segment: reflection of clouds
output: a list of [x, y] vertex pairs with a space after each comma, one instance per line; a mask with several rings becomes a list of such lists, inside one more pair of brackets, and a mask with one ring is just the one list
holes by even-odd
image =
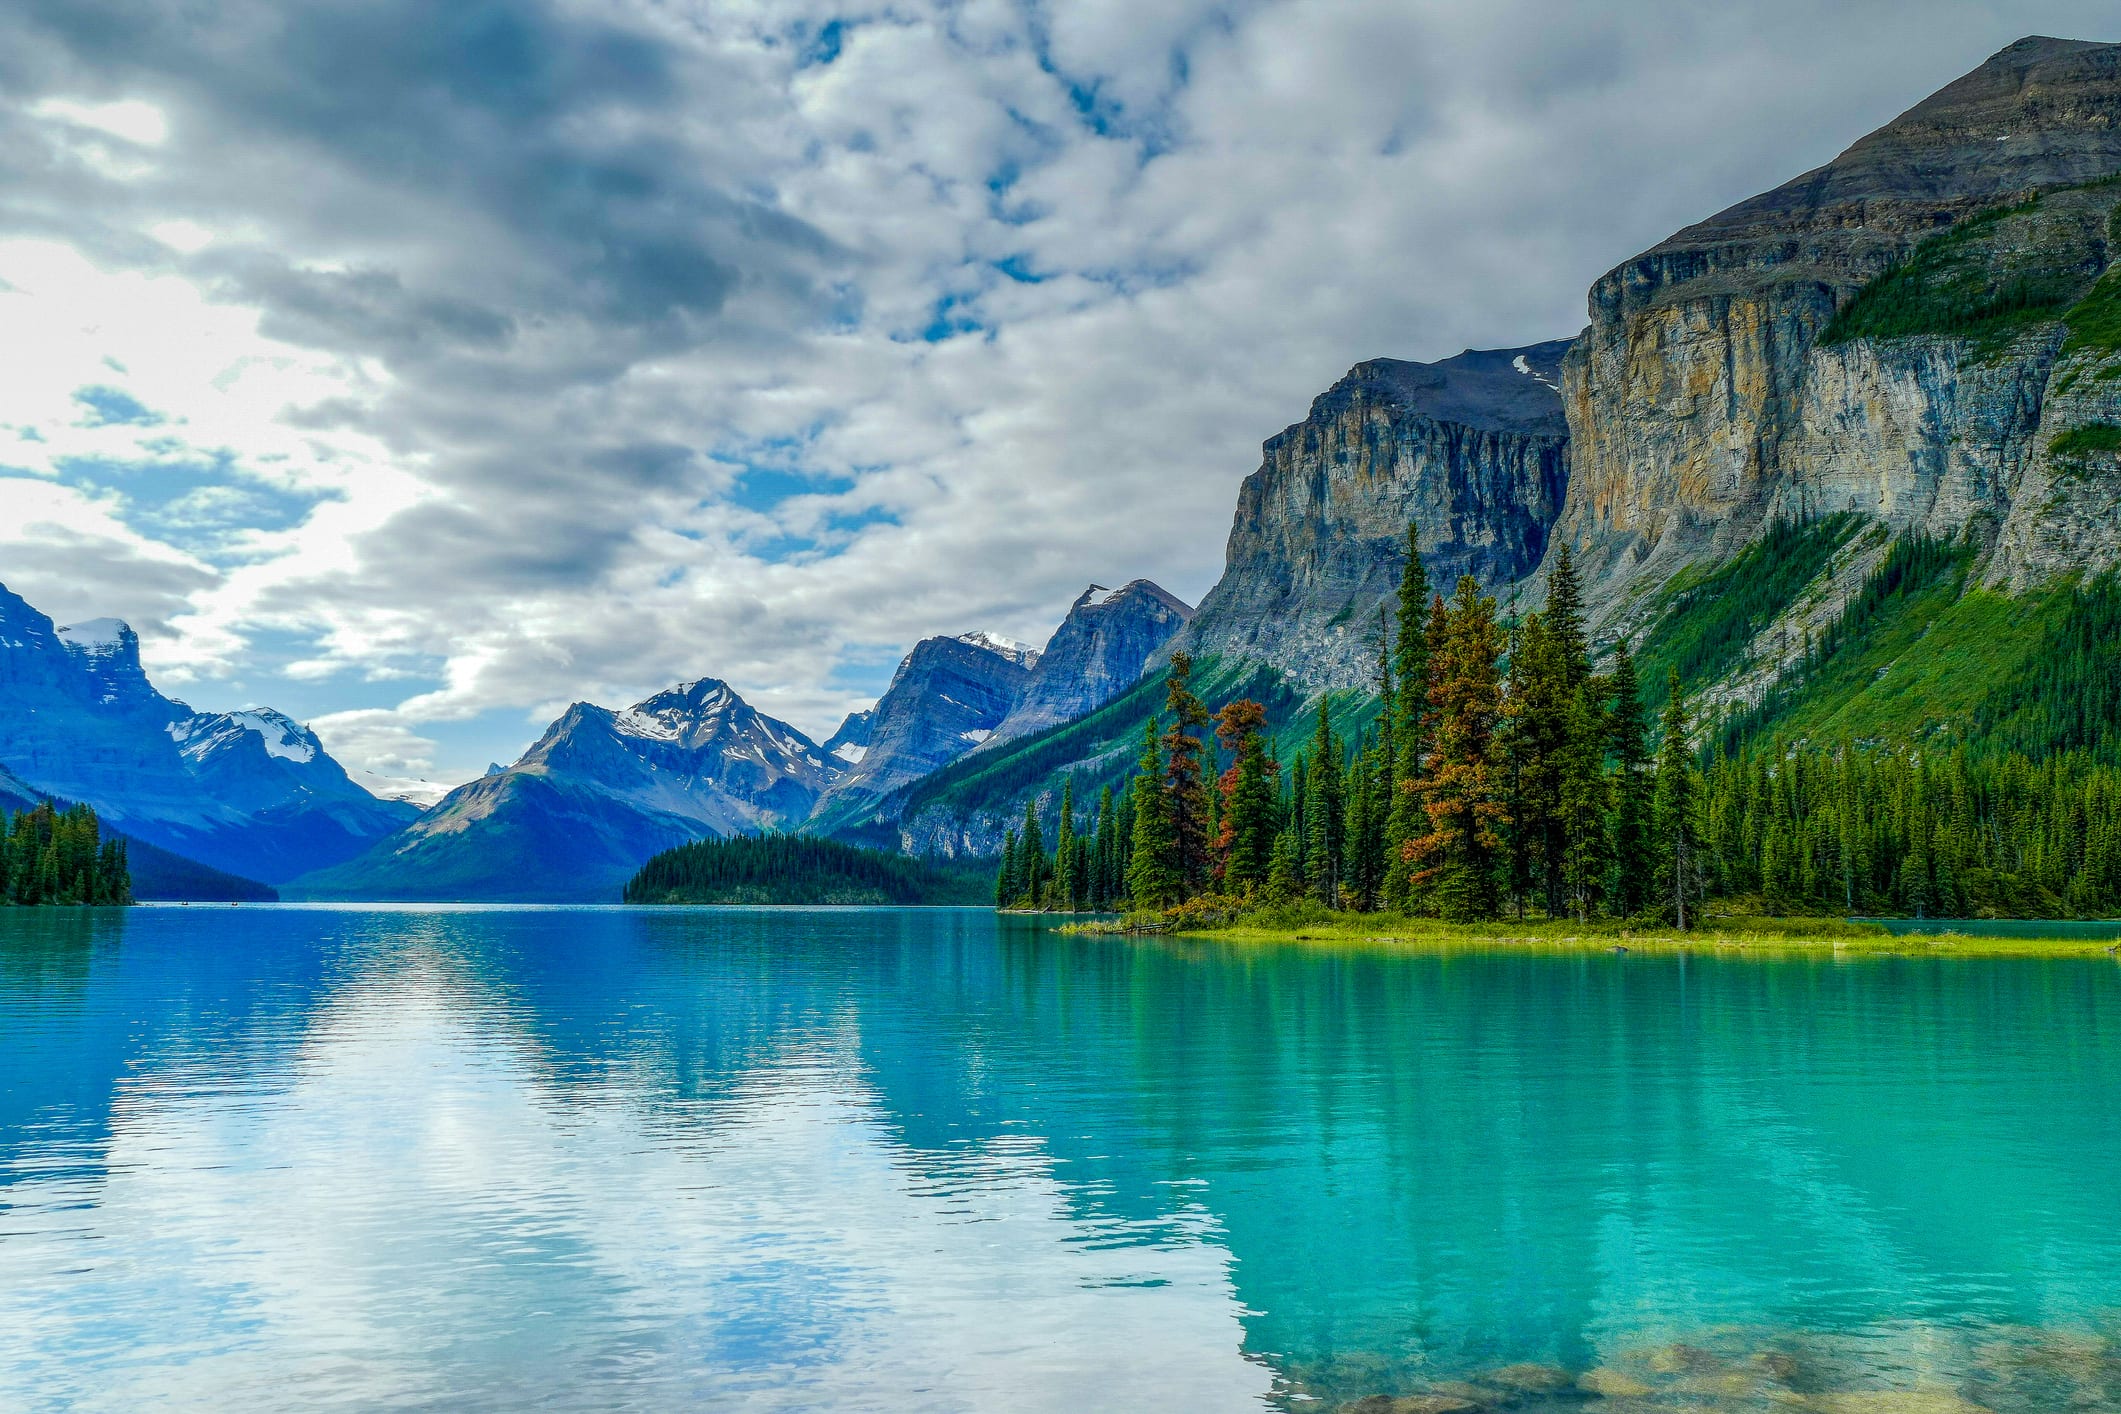
[[625, 1065], [561, 1095], [532, 1077], [519, 1035], [493, 1003], [433, 956], [348, 983], [304, 1028], [296, 1062], [262, 1085], [225, 1054], [121, 1083], [105, 1175], [99, 1182], [28, 1178], [9, 1192], [17, 1214], [0, 1260], [0, 1384], [77, 1408], [377, 1406], [605, 1408], [622, 1395], [638, 1407], [1086, 1409], [1123, 1390], [1142, 1403], [1224, 1409], [1258, 1401], [1267, 1377], [1236, 1355], [1242, 1335], [1219, 1251], [1208, 1245], [1105, 1251], [1069, 1220], [1037, 1142], [1001, 1142], [927, 1190], [890, 1143], [872, 1096], [853, 1082], [844, 1034], [818, 1033], [754, 1064], [736, 1088], [686, 1107], [681, 1129], [654, 1089], [669, 1082]]

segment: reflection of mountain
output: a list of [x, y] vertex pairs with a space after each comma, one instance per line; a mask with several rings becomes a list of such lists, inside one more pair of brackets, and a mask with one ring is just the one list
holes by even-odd
[[[1085, 1285], [1036, 1288], [1089, 1252], [1101, 1278], [1192, 1276], [1130, 1296], [1142, 1329], [1241, 1310], [1246, 1354], [1329, 1401], [1469, 1368], [1548, 1358], [1578, 1368], [1617, 1349], [1724, 1322], [1849, 1326], [1958, 1313], [1971, 1320], [2063, 1320], [2116, 1303], [2107, 1197], [2121, 1144], [2099, 1097], [2121, 1093], [2121, 1044], [2079, 1021], [2121, 1004], [2121, 974], [2109, 967], [1910, 961], [1862, 965], [1511, 953], [1444, 957], [1074, 939], [978, 912], [585, 912], [365, 914], [250, 910], [128, 915], [123, 930], [41, 949], [0, 916], [0, 1191], [39, 1181], [23, 1143], [54, 1123], [86, 1169], [104, 1160], [112, 1095], [122, 1091], [134, 1158], [154, 1158], [158, 1109], [199, 1103], [256, 1128], [255, 1149], [213, 1153], [217, 1174], [299, 1139], [304, 1162], [327, 1174], [345, 1142], [353, 1176], [392, 1175], [382, 1192], [342, 1201], [396, 1204], [389, 1260], [424, 1242], [552, 1265], [493, 1277], [472, 1320], [488, 1333], [535, 1300], [535, 1332], [565, 1331], [551, 1283], [577, 1304], [639, 1298], [698, 1324], [655, 1339], [732, 1341], [728, 1302], [751, 1302], [774, 1339], [852, 1340], [865, 1319], [895, 1337], [908, 1292], [929, 1304], [1042, 1294], [1055, 1321], [1104, 1298]], [[720, 1203], [772, 1207], [740, 1280], [728, 1278]], [[913, 1240], [869, 1230], [879, 1201], [924, 1224]], [[951, 1257], [978, 1267], [941, 1271], [931, 1255], [996, 1219]], [[304, 1219], [279, 1169], [280, 1233]], [[652, 1262], [628, 1234], [654, 1230]]]

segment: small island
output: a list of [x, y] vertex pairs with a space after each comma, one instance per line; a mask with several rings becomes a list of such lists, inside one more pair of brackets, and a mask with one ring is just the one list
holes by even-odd
[[978, 905], [991, 897], [991, 866], [981, 861], [968, 866], [947, 860], [916, 858], [810, 837], [763, 835], [700, 840], [667, 850], [651, 858], [627, 884], [623, 901], [632, 904], [836, 906]]

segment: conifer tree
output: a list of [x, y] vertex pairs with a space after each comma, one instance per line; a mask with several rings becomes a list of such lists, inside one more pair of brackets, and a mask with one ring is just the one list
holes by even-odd
[[1412, 841], [1428, 832], [1417, 784], [1423, 772], [1423, 742], [1428, 717], [1431, 591], [1419, 550], [1418, 527], [1410, 520], [1407, 533], [1407, 557], [1397, 595], [1393, 693], [1386, 698], [1393, 756], [1391, 789], [1384, 830], [1384, 847], [1389, 866], [1384, 886], [1384, 904], [1391, 909], [1406, 911], [1412, 904], [1406, 855]]
[[1652, 810], [1654, 785], [1648, 743], [1648, 735], [1636, 670], [1628, 644], [1624, 640], [1616, 647], [1612, 680], [1612, 704], [1608, 719], [1608, 746], [1613, 762], [1611, 837], [1612, 871], [1610, 894], [1616, 912], [1623, 917], [1635, 917], [1646, 908], [1653, 869]]
[[1190, 688], [1191, 658], [1183, 650], [1172, 654], [1165, 707], [1172, 720], [1163, 735], [1164, 779], [1162, 789], [1170, 846], [1168, 869], [1177, 900], [1193, 896], [1207, 885], [1210, 861], [1209, 813], [1201, 766], [1202, 740], [1200, 733], [1210, 720], [1205, 707]]
[[1131, 908], [1143, 911], [1161, 909], [1179, 901], [1179, 883], [1173, 868], [1176, 848], [1164, 786], [1167, 763], [1159, 740], [1158, 719], [1152, 716], [1145, 727], [1143, 748], [1132, 790], [1132, 831], [1128, 870], [1128, 895]]
[[1610, 863], [1607, 828], [1611, 789], [1604, 765], [1604, 746], [1607, 730], [1592, 680], [1579, 683], [1571, 701], [1557, 805], [1560, 823], [1559, 838], [1563, 852], [1559, 876], [1562, 898], [1578, 922], [1586, 922], [1602, 902]]
[[1027, 803], [1025, 818], [1019, 838], [1019, 864], [1023, 889], [1030, 908], [1041, 908], [1045, 906], [1046, 889], [1050, 878], [1050, 862], [1045, 854], [1043, 836], [1037, 812], [1037, 800], [1035, 796]]
[[1088, 907], [1095, 911], [1104, 911], [1113, 900], [1115, 893], [1112, 859], [1115, 836], [1115, 803], [1112, 788], [1106, 784], [1100, 793], [1090, 856]]
[[1455, 603], [1443, 614], [1430, 691], [1435, 731], [1428, 768], [1420, 783], [1430, 832], [1410, 844], [1416, 890], [1433, 889], [1443, 916], [1454, 921], [1476, 921], [1498, 917], [1496, 857], [1502, 843], [1496, 831], [1503, 810], [1496, 797], [1496, 729], [1500, 711], [1498, 664], [1501, 647], [1494, 600], [1481, 596], [1477, 582], [1469, 575], [1460, 580]]
[[1276, 834], [1272, 848], [1269, 871], [1263, 895], [1269, 903], [1280, 905], [1289, 903], [1301, 896], [1304, 890], [1304, 881], [1298, 861], [1292, 829], [1285, 828]]
[[1217, 716], [1216, 737], [1234, 759], [1220, 783], [1224, 799], [1218, 845], [1224, 892], [1243, 897], [1264, 885], [1269, 870], [1276, 831], [1274, 789], [1263, 737], [1266, 721], [1264, 706], [1254, 700], [1239, 699], [1227, 704]]
[[995, 899], [997, 909], [1007, 909], [1015, 904], [1021, 891], [1017, 831], [1012, 826], [1006, 830], [996, 884]]
[[1550, 573], [1544, 616], [1555, 643], [1557, 654], [1568, 690], [1572, 692], [1590, 676], [1591, 663], [1580, 584], [1568, 544], [1564, 541], [1556, 543], [1554, 567]]
[[1345, 809], [1340, 758], [1341, 744], [1331, 729], [1327, 697], [1319, 698], [1316, 725], [1309, 750], [1304, 812], [1306, 873], [1310, 893], [1329, 907], [1338, 907], [1343, 868]]
[[1077, 908], [1080, 882], [1072, 799], [1073, 777], [1064, 780], [1056, 843], [1055, 866], [1052, 890], [1053, 906], [1062, 911], [1073, 912]]
[[1689, 927], [1689, 904], [1698, 902], [1701, 866], [1699, 830], [1696, 815], [1688, 721], [1681, 682], [1676, 667], [1668, 675], [1668, 701], [1661, 721], [1664, 737], [1658, 760], [1655, 805], [1660, 853], [1660, 880], [1665, 899], [1673, 909], [1679, 929]]

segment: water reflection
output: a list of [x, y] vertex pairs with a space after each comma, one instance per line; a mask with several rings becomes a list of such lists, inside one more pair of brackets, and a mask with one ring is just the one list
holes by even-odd
[[[2121, 1296], [2121, 1251], [2109, 1219], [2121, 1100], [2120, 969], [2097, 963], [1347, 953], [1080, 939], [975, 912], [243, 911], [139, 911], [65, 924], [0, 920], [0, 1392], [48, 1408], [419, 1406], [459, 1408], [1233, 1408], [1388, 1397], [1529, 1406], [1546, 1395], [1495, 1373], [1625, 1400], [1825, 1400], [1855, 1389], [2024, 1407], [2067, 1342], [2105, 1340]], [[2071, 1399], [2106, 1398], [2080, 1369]]]

